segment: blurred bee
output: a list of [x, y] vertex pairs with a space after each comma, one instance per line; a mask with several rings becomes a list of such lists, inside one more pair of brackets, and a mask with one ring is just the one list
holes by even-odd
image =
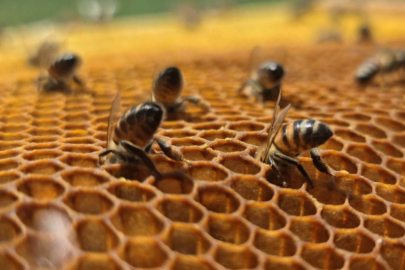
[[361, 43], [369, 43], [373, 41], [372, 33], [370, 25], [366, 23], [362, 23], [359, 27], [357, 31], [358, 38], [358, 42]]
[[168, 67], [161, 72], [158, 76], [154, 83], [152, 91], [152, 100], [161, 103], [167, 111], [167, 118], [170, 120], [176, 118], [184, 112], [186, 108], [184, 102], [190, 102], [194, 104], [205, 111], [210, 111], [208, 104], [206, 103], [198, 97], [180, 97], [183, 89], [184, 82], [182, 74], [180, 70], [176, 67]]
[[297, 120], [289, 124], [281, 125], [291, 105], [286, 106], [278, 115], [279, 108], [279, 103], [282, 95], [280, 91], [276, 104], [267, 138], [267, 143], [263, 151], [259, 151], [257, 155], [261, 162], [269, 164], [285, 188], [287, 185], [280, 172], [277, 166], [284, 165], [293, 165], [297, 167], [300, 172], [305, 178], [310, 187], [313, 188], [313, 184], [306, 171], [296, 158], [303, 151], [309, 150], [313, 163], [318, 170], [329, 175], [333, 175], [331, 170], [322, 159], [316, 147], [326, 142], [334, 134], [329, 126], [322, 122], [310, 119]]
[[393, 50], [387, 49], [378, 53], [361, 64], [358, 68], [355, 75], [355, 79], [358, 83], [363, 84], [370, 82], [377, 74], [381, 74], [383, 79], [384, 74], [393, 72], [405, 67], [405, 50]]
[[53, 41], [44, 41], [38, 48], [36, 52], [34, 54], [29, 57], [28, 62], [30, 65], [41, 68], [46, 68], [50, 66], [53, 62], [57, 55], [60, 49], [61, 45], [59, 42]]
[[90, 21], [99, 22], [106, 22], [112, 19], [119, 9], [119, 0], [78, 0], [77, 5], [77, 9], [79, 14], [84, 18]]
[[110, 163], [128, 163], [137, 164], [142, 163], [157, 177], [161, 176], [151, 158], [146, 154], [150, 152], [154, 140], [156, 141], [166, 156], [177, 161], [182, 160], [182, 153], [171, 146], [161, 138], [153, 138], [156, 132], [164, 118], [165, 111], [161, 105], [155, 102], [147, 102], [139, 104], [128, 110], [118, 121], [114, 126], [116, 114], [120, 111], [120, 106], [121, 98], [119, 92], [115, 98], [111, 106], [107, 132], [107, 149], [99, 154], [99, 164], [101, 164], [101, 158], [111, 153], [115, 154], [107, 161]]
[[[267, 100], [274, 100], [277, 96], [280, 91], [281, 83], [285, 73], [283, 66], [275, 62], [265, 62], [252, 72], [250, 79], [243, 83], [237, 91], [240, 94], [244, 89], [248, 88], [248, 96], [254, 96], [258, 101], [262, 103]], [[250, 58], [251, 63], [251, 67], [253, 67], [253, 59], [255, 54], [259, 48], [257, 47], [252, 50]]]
[[55, 91], [72, 92], [70, 85], [72, 81], [82, 88], [84, 88], [84, 84], [81, 79], [77, 77], [76, 73], [82, 62], [81, 58], [77, 55], [70, 53], [66, 53], [55, 59], [55, 60], [49, 67], [47, 71], [49, 76], [40, 76], [38, 79], [38, 87], [39, 91]]

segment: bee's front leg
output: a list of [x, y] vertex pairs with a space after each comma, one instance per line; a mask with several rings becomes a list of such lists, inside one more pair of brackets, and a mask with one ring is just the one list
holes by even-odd
[[176, 161], [182, 161], [187, 163], [191, 168], [191, 165], [189, 161], [185, 159], [184, 159], [183, 155], [179, 150], [172, 146], [161, 138], [155, 138], [155, 139], [159, 146], [162, 150], [165, 155], [171, 159], [175, 160]]
[[321, 157], [318, 149], [316, 148], [314, 148], [310, 150], [310, 154], [314, 165], [318, 170], [329, 175], [333, 176], [333, 174], [330, 168], [329, 167]]

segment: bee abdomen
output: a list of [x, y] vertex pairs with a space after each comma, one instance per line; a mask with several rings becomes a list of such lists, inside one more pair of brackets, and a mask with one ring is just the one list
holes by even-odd
[[159, 75], [155, 82], [153, 91], [153, 95], [155, 100], [164, 104], [169, 104], [174, 102], [177, 100], [181, 93], [183, 85], [183, 80], [181, 72], [177, 67], [169, 67], [159, 74]]
[[380, 64], [377, 62], [373, 60], [369, 60], [361, 64], [356, 73], [355, 78], [357, 82], [361, 83], [365, 83], [371, 80], [371, 79], [375, 77], [375, 75], [379, 72], [380, 68]]

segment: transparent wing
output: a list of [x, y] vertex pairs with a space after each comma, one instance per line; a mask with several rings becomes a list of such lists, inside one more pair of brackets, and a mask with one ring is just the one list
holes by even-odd
[[275, 137], [281, 127], [283, 120], [284, 120], [289, 109], [291, 104], [290, 104], [282, 110], [280, 114], [278, 114], [279, 109], [280, 109], [279, 105], [281, 98], [281, 90], [280, 88], [279, 94], [274, 111], [267, 139], [267, 144], [265, 149], [266, 150], [262, 152], [261, 160], [264, 162], [272, 145]]
[[249, 72], [251, 72], [258, 68], [259, 64], [259, 58], [258, 56], [261, 51], [262, 53], [262, 48], [259, 46], [255, 46], [252, 50], [249, 57]]
[[114, 125], [118, 120], [118, 118], [117, 113], [120, 111], [121, 107], [121, 97], [120, 92], [118, 92], [113, 101], [111, 106], [109, 118], [108, 122], [107, 133], [107, 150], [110, 149], [110, 145], [111, 141], [113, 128], [116, 126]]

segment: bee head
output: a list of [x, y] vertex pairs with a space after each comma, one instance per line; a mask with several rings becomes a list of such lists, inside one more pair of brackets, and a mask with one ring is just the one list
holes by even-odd
[[284, 68], [279, 64], [275, 62], [267, 62], [269, 63], [264, 63], [259, 69], [260, 74], [263, 79], [269, 82], [277, 82], [283, 78], [285, 71], [284, 73]]
[[141, 112], [144, 116], [145, 122], [149, 125], [156, 128], [159, 126], [163, 119], [164, 111], [162, 107], [157, 103], [153, 102], [145, 102], [140, 109], [140, 114]]
[[53, 70], [60, 75], [67, 75], [73, 73], [81, 64], [81, 58], [77, 55], [70, 53], [65, 53], [56, 59], [53, 65]]

